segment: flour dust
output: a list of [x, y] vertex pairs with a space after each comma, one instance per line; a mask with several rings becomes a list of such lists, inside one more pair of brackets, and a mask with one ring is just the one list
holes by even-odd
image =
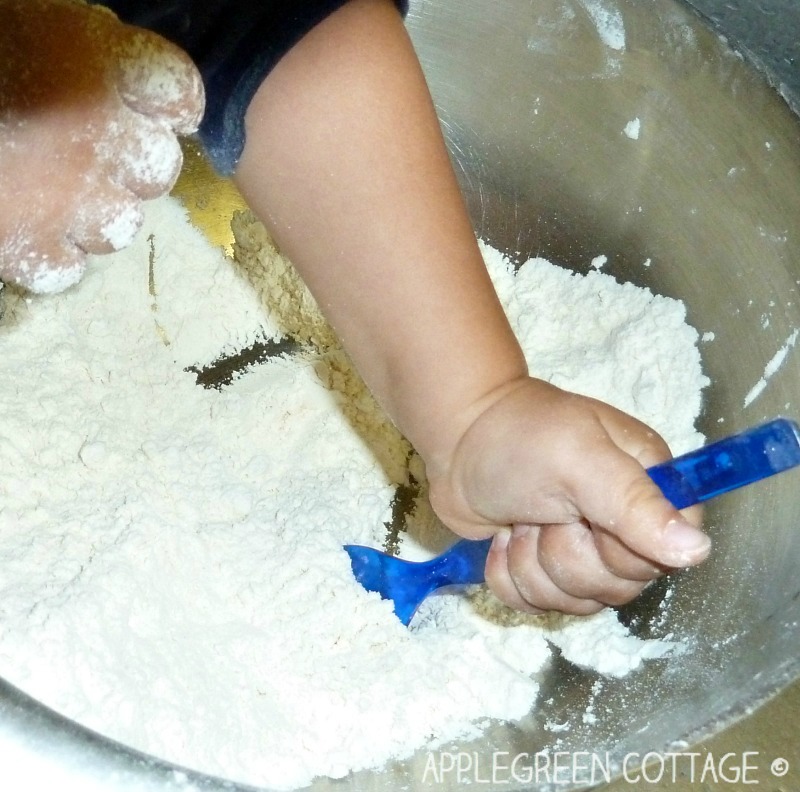
[[[240, 218], [237, 266], [208, 244], [172, 198], [149, 204], [145, 225], [131, 249], [91, 263], [83, 283], [61, 296], [30, 299], [8, 288], [0, 332], [0, 674], [55, 709], [111, 737], [183, 765], [236, 780], [286, 789], [382, 764], [433, 743], [478, 736], [486, 720], [523, 718], [537, 704], [536, 672], [548, 663], [551, 643], [580, 664], [617, 676], [675, 648], [667, 641], [643, 641], [629, 635], [610, 611], [583, 620], [522, 617], [505, 612], [485, 591], [431, 598], [410, 630], [399, 625], [388, 604], [355, 584], [342, 543], [383, 544], [397, 486], [424, 479], [418, 459], [377, 409], [309, 304], [298, 320], [299, 284], [274, 283], [284, 261], [259, 228]], [[499, 253], [483, 246], [487, 262], [536, 375], [608, 401], [655, 426], [679, 454], [702, 441], [693, 428], [703, 384], [694, 330], [685, 324], [683, 305], [593, 271], [583, 278], [540, 260], [525, 263], [518, 272]], [[288, 321], [303, 350], [253, 366], [220, 390], [201, 388], [190, 370], [285, 331]], [[426, 555], [452, 539], [427, 511], [423, 484], [401, 548], [409, 556]]]

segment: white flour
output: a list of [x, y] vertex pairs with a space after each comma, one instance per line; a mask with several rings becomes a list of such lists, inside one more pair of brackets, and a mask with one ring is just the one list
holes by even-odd
[[589, 15], [597, 30], [598, 35], [603, 43], [608, 47], [614, 50], [621, 51], [625, 49], [626, 39], [623, 17], [618, 8], [614, 7], [613, 3], [606, 0], [579, 0], [585, 11]]
[[766, 388], [772, 376], [774, 376], [781, 367], [786, 359], [789, 353], [794, 347], [800, 334], [800, 329], [795, 329], [767, 364], [762, 376], [746, 395], [744, 399], [743, 407], [746, 408], [756, 400]]
[[[521, 718], [535, 705], [538, 684], [531, 676], [549, 659], [548, 638], [569, 658], [612, 675], [623, 675], [646, 658], [670, 652], [669, 642], [643, 642], [627, 634], [610, 611], [588, 619], [539, 619], [507, 613], [479, 588], [471, 597], [443, 596], [428, 600], [410, 631], [400, 625], [387, 604], [354, 583], [342, 542], [382, 544], [396, 485], [405, 481], [407, 447], [362, 391], [339, 350], [269, 359], [219, 391], [200, 388], [186, 369], [279, 333], [258, 295], [271, 293], [264, 273], [242, 276], [189, 225], [179, 204], [165, 198], [148, 206], [145, 228], [130, 250], [92, 263], [83, 283], [63, 296], [27, 300], [9, 291], [0, 336], [0, 674], [56, 709], [119, 740], [193, 768], [252, 783], [289, 788], [406, 756], [423, 745], [480, 734], [481, 720]], [[596, 272], [580, 278], [539, 260], [526, 264], [515, 278], [509, 262], [487, 247], [483, 250], [536, 375], [607, 400], [651, 423], [680, 453], [702, 441], [693, 428], [703, 385], [695, 332], [685, 325], [682, 305]], [[427, 553], [450, 540], [420, 504], [402, 548], [409, 556]]]

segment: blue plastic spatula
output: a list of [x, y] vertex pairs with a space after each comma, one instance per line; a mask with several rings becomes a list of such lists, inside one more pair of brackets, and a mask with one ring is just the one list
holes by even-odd
[[[800, 428], [794, 421], [779, 418], [650, 468], [646, 471], [674, 506], [680, 509], [696, 504], [791, 468], [800, 464]], [[450, 585], [479, 583], [484, 581], [484, 567], [491, 540], [460, 540], [438, 557], [424, 562], [411, 562], [368, 547], [356, 545], [346, 545], [356, 580], [366, 589], [394, 602], [395, 613], [403, 624], [408, 625], [421, 602], [436, 589]]]

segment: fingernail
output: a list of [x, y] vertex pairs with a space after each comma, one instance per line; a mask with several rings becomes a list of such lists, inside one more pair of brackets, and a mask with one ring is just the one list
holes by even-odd
[[516, 524], [513, 526], [513, 530], [512, 534], [514, 538], [519, 538], [524, 536], [530, 532], [531, 526], [528, 524]]
[[663, 559], [667, 562], [679, 566], [686, 566], [695, 563], [704, 558], [710, 548], [711, 540], [707, 535], [686, 521], [674, 519], [668, 522], [664, 534], [664, 549], [668, 558]]
[[505, 551], [510, 541], [511, 535], [511, 531], [502, 528], [494, 537], [491, 547], [491, 551], [501, 552]]

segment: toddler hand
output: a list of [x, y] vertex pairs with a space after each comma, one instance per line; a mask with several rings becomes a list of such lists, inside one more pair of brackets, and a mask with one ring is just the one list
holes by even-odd
[[179, 173], [182, 157], [176, 134], [194, 132], [202, 115], [204, 100], [201, 79], [188, 57], [171, 44], [150, 33], [122, 24], [108, 11], [73, 0], [0, 0], [0, 180], [3, 186], [0, 210], [0, 279], [15, 282], [35, 292], [57, 292], [78, 281], [84, 270], [86, 253], [105, 253], [128, 245], [142, 222], [141, 201], [168, 192]]
[[576, 614], [590, 614], [605, 606], [621, 604], [637, 596], [648, 582], [671, 569], [700, 563], [710, 551], [710, 539], [698, 529], [700, 508], [677, 512], [643, 470], [670, 457], [665, 441], [642, 423], [604, 403], [565, 392], [539, 380], [527, 379], [512, 384], [484, 409], [461, 438], [446, 472], [431, 476], [431, 502], [439, 517], [453, 530], [470, 539], [495, 536], [486, 566], [486, 580], [493, 592], [508, 605], [525, 611], [556, 610]]

